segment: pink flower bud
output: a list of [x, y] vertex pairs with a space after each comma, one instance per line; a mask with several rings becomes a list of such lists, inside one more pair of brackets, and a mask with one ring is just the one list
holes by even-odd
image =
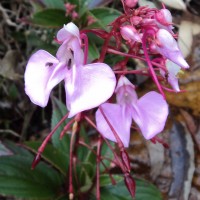
[[125, 0], [125, 5], [130, 8], [131, 8], [135, 7], [138, 2], [138, 0]]
[[155, 14], [155, 19], [161, 24], [167, 26], [172, 24], [172, 16], [169, 10], [167, 9], [161, 9], [160, 11]]
[[120, 27], [120, 32], [123, 38], [128, 41], [131, 42], [136, 42], [134, 41], [141, 42], [141, 40], [140, 36], [137, 31], [134, 27], [130, 25], [128, 25]]
[[157, 51], [166, 58], [167, 58], [178, 65], [183, 68], [189, 68], [189, 66], [187, 62], [185, 60], [180, 50], [176, 41], [173, 37], [167, 30], [163, 29], [159, 29], [156, 34]]
[[133, 25], [137, 25], [142, 21], [142, 17], [136, 16], [134, 16], [130, 18], [131, 24]]

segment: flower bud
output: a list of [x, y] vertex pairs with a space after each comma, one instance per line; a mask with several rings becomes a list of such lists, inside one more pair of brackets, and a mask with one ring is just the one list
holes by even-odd
[[141, 40], [140, 36], [137, 31], [134, 27], [130, 25], [128, 25], [120, 27], [120, 32], [123, 38], [128, 41], [131, 42], [136, 42], [134, 41], [141, 42]]
[[124, 178], [124, 183], [125, 181], [126, 186], [130, 193], [133, 198], [135, 197], [135, 182], [133, 178], [128, 174], [126, 174]]
[[142, 17], [136, 16], [134, 16], [130, 18], [131, 24], [133, 25], [137, 25], [142, 21]]
[[130, 8], [131, 8], [135, 7], [138, 2], [138, 0], [125, 0], [125, 5]]
[[172, 24], [172, 17], [171, 12], [167, 9], [161, 9], [160, 11], [155, 14], [155, 19], [161, 24], [167, 26]]
[[176, 41], [173, 37], [167, 30], [163, 29], [159, 29], [156, 34], [157, 51], [166, 58], [167, 58], [178, 65], [179, 66], [183, 68], [189, 68], [189, 66], [185, 60], [180, 50]]

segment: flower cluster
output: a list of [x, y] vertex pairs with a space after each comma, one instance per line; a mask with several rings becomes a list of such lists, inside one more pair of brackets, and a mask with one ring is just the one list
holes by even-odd
[[[144, 138], [148, 140], [156, 141], [156, 135], [163, 131], [168, 114], [168, 107], [163, 90], [179, 92], [178, 75], [182, 69], [186, 69], [190, 67], [185, 60], [175, 40], [176, 36], [173, 31], [171, 12], [165, 8], [159, 10], [145, 7], [134, 8], [138, 1], [123, 0], [123, 4], [125, 13], [117, 18], [110, 26], [111, 27], [109, 32], [99, 29], [95, 29], [79, 31], [78, 27], [71, 22], [58, 31], [57, 36], [57, 40], [60, 45], [58, 49], [55, 57], [43, 49], [34, 53], [28, 61], [25, 73], [25, 91], [33, 103], [42, 107], [47, 105], [51, 91], [55, 86], [63, 80], [66, 94], [66, 104], [69, 111], [67, 117], [71, 118], [77, 116], [65, 127], [69, 128], [72, 122], [80, 122], [80, 117], [79, 113], [97, 107], [98, 108], [95, 114], [96, 124], [96, 128], [103, 138], [117, 143], [120, 149], [121, 155], [121, 162], [116, 155], [116, 159], [125, 176], [125, 182], [132, 196], [134, 196], [133, 190], [134, 182], [130, 174], [130, 165], [127, 153], [124, 148], [129, 146], [132, 121], [137, 125]], [[145, 75], [151, 77], [157, 86], [160, 93], [155, 91], [151, 91], [139, 98], [136, 93], [136, 86], [126, 78], [125, 74]], [[90, 32], [105, 40], [101, 50], [100, 58], [88, 64], [88, 42], [86, 32]], [[148, 68], [140, 70], [128, 70], [127, 63], [130, 58], [147, 62]], [[124, 59], [117, 63], [112, 68], [104, 63], [107, 54], [123, 55]], [[172, 89], [166, 88], [163, 83], [167, 82], [171, 85]], [[109, 99], [115, 93], [116, 95], [116, 101]], [[86, 120], [95, 127], [89, 118], [85, 117]], [[123, 48], [126, 44], [128, 51], [124, 52]], [[43, 145], [38, 152], [41, 153], [45, 145]], [[114, 38], [116, 46], [111, 46]], [[74, 127], [78, 127], [76, 123]], [[75, 132], [78, 130], [74, 128]]]

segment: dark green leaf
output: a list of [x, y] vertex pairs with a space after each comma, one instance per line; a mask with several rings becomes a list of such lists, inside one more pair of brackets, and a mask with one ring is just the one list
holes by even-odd
[[65, 11], [60, 9], [47, 9], [40, 11], [34, 14], [32, 19], [31, 20], [32, 23], [34, 24], [43, 26], [48, 27], [61, 27], [65, 24], [69, 22], [69, 20], [65, 15]]
[[43, 4], [44, 3], [46, 7], [51, 8], [56, 8], [65, 10], [64, 3], [64, 1], [62, 0], [43, 0]]
[[[100, 185], [101, 187], [105, 186], [112, 185], [111, 179], [109, 175], [108, 174], [104, 174], [100, 176]], [[117, 183], [123, 180], [123, 176], [117, 175], [112, 175], [113, 178], [116, 182]]]
[[53, 199], [59, 192], [61, 186], [63, 182], [63, 179], [59, 173], [51, 168], [47, 164], [41, 163], [37, 166], [35, 170], [31, 170], [31, 165], [33, 157], [26, 157], [18, 155], [12, 156], [0, 157], [0, 194], [5, 195], [13, 195], [17, 197], [29, 199], [49, 199], [47, 200]]
[[[162, 197], [160, 191], [153, 185], [146, 181], [142, 180], [136, 179], [136, 193], [135, 200], [162, 200]], [[110, 198], [110, 197], [114, 197], [111, 199], [118, 200], [132, 200], [132, 198], [129, 193], [125, 185], [124, 181], [120, 181], [122, 182], [119, 182], [115, 185], [109, 185], [101, 188], [101, 198], [102, 200], [106, 200]]]
[[95, 8], [97, 9], [93, 9], [89, 11], [89, 14], [93, 16], [93, 18], [97, 21], [91, 25], [89, 26], [95, 28], [100, 28], [107, 29], [109, 24], [114, 21], [117, 17], [119, 17], [121, 13], [118, 11], [114, 9], [110, 8]]

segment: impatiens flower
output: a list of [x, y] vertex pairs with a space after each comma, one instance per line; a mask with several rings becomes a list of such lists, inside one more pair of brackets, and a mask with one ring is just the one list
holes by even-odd
[[[179, 92], [180, 91], [178, 81], [178, 75], [181, 71], [181, 67], [180, 67], [171, 61], [170, 60], [166, 60], [166, 66], [168, 74], [167, 75], [167, 80], [172, 87], [176, 92]], [[161, 74], [164, 78], [165, 77], [165, 73], [161, 68]]]
[[[145, 139], [150, 139], [162, 131], [165, 125], [168, 113], [168, 106], [162, 95], [158, 93], [153, 91], [148, 93], [139, 99], [138, 100], [134, 85], [125, 77], [120, 77], [116, 90], [117, 100], [117, 104], [105, 103], [101, 105], [101, 107], [107, 118], [117, 133], [125, 147], [128, 147], [130, 139], [130, 131], [132, 120], [133, 119], [139, 127]], [[110, 128], [100, 111], [101, 110], [97, 110], [96, 115], [96, 121], [97, 127], [101, 134], [106, 138], [112, 141], [116, 142], [116, 138]]]
[[185, 60], [180, 50], [176, 41], [173, 37], [167, 30], [163, 29], [159, 29], [156, 34], [156, 50], [162, 55], [166, 58], [170, 60], [178, 65], [183, 68], [189, 68], [189, 66], [187, 62]]
[[71, 117], [82, 111], [96, 107], [105, 102], [113, 94], [116, 83], [115, 75], [109, 66], [103, 63], [84, 64], [83, 50], [81, 48], [81, 42], [79, 30], [73, 23], [69, 23], [57, 33], [57, 38], [62, 44], [59, 48], [55, 57], [43, 50], [38, 51], [31, 56], [26, 67], [25, 76], [25, 90], [32, 102], [42, 107], [46, 106], [48, 102], [51, 90], [60, 82], [63, 80], [65, 81], [66, 101], [67, 107], [70, 112], [68, 117]]
[[[133, 86], [126, 77], [122, 76], [119, 80], [116, 90], [117, 104], [105, 103], [101, 105], [102, 110], [112, 126], [113, 127], [123, 143], [125, 147], [128, 147], [130, 139], [130, 131], [132, 120], [133, 119], [140, 129], [145, 139], [151, 139], [163, 130], [168, 114], [168, 106], [162, 95], [158, 93], [153, 91], [146, 94], [142, 97], [138, 99], [135, 89], [134, 84]], [[96, 121], [97, 127], [101, 134], [106, 138], [112, 141], [116, 142], [116, 139], [110, 127], [106, 121], [99, 108], [96, 113]]]
[[123, 38], [129, 42], [133, 42], [132, 43], [136, 41], [139, 42], [141, 42], [141, 38], [137, 31], [133, 26], [129, 25], [125, 25], [125, 26], [120, 27], [120, 32]]

